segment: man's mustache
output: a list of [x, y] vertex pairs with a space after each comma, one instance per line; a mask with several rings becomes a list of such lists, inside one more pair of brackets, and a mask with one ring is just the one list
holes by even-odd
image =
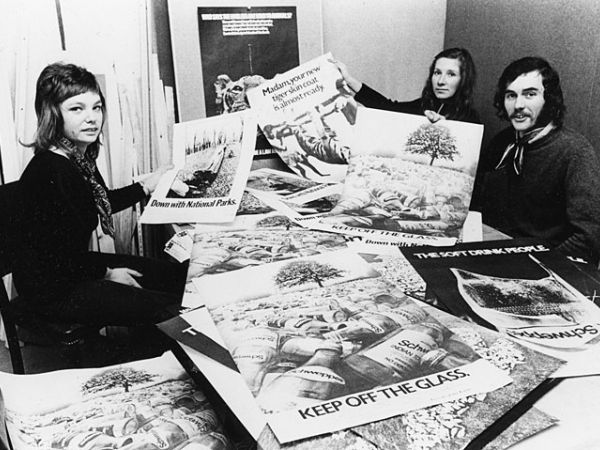
[[515, 111], [517, 112], [513, 112], [509, 117], [511, 119], [519, 117], [517, 116], [523, 117], [527, 117], [531, 118], [532, 117], [531, 114], [528, 113], [523, 111]]

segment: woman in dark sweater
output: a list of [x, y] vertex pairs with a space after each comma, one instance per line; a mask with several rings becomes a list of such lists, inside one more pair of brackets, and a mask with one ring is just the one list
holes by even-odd
[[362, 82], [350, 75], [345, 65], [339, 62], [335, 62], [342, 74], [348, 86], [356, 93], [355, 100], [368, 107], [378, 109], [426, 116], [430, 121], [435, 122], [443, 118], [474, 123], [480, 123], [479, 115], [473, 107], [473, 91], [476, 75], [475, 67], [471, 55], [465, 48], [451, 48], [443, 51], [435, 56], [429, 70], [429, 75], [427, 79], [420, 98], [406, 102], [401, 102], [389, 99]]
[[128, 255], [106, 254], [88, 251], [90, 239], [99, 221], [105, 234], [114, 235], [114, 229], [111, 214], [131, 206], [153, 191], [164, 169], [155, 172], [142, 182], [114, 190], [108, 189], [96, 166], [105, 111], [104, 97], [94, 75], [83, 68], [71, 64], [55, 63], [46, 67], [39, 76], [36, 88], [35, 108], [38, 119], [37, 132], [33, 143], [34, 155], [21, 177], [19, 185], [23, 199], [23, 209], [19, 219], [19, 237], [16, 243], [16, 259], [13, 274], [16, 287], [31, 309], [59, 320], [90, 324], [131, 326], [154, 323], [169, 318], [180, 303], [185, 282], [186, 266], [178, 264]]

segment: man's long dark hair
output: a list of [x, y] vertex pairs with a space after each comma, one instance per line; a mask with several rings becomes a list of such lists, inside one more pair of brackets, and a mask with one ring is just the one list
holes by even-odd
[[559, 128], [562, 126], [566, 109], [560, 84], [560, 79], [558, 74], [550, 65], [546, 60], [540, 57], [530, 57], [522, 58], [511, 63], [505, 68], [498, 81], [496, 91], [494, 97], [494, 104], [499, 118], [509, 120], [504, 104], [504, 99], [506, 88], [518, 77], [524, 74], [537, 71], [541, 74], [544, 88], [544, 97], [545, 103], [536, 125], [539, 126], [545, 126], [551, 121]]
[[437, 54], [434, 58], [429, 70], [429, 74], [424, 88], [422, 92], [422, 97], [421, 101], [423, 110], [437, 110], [440, 104], [440, 100], [435, 95], [432, 83], [432, 77], [437, 60], [441, 58], [458, 59], [460, 68], [460, 82], [455, 94], [452, 98], [443, 102], [448, 106], [445, 106], [444, 112], [448, 119], [457, 120], [465, 118], [469, 113], [472, 108], [473, 100], [473, 94], [476, 78], [476, 69], [472, 58], [469, 52], [463, 48], [449, 48]]
[[[85, 68], [72, 64], [58, 62], [46, 66], [39, 75], [36, 86], [35, 109], [37, 117], [37, 129], [34, 141], [27, 146], [33, 147], [35, 153], [47, 150], [53, 146], [59, 146], [59, 142], [63, 135], [63, 128], [64, 124], [60, 108], [61, 103], [71, 97], [91, 91], [99, 95], [102, 103], [102, 110], [105, 114], [105, 100], [95, 76]], [[87, 151], [94, 159], [98, 155], [100, 144], [100, 135], [95, 142], [89, 145]]]

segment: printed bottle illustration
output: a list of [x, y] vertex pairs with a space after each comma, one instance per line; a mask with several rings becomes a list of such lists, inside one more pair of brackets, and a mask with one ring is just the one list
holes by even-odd
[[398, 324], [391, 318], [373, 313], [367, 313], [360, 316], [356, 316], [344, 322], [340, 322], [336, 324], [336, 329], [323, 333], [323, 337], [330, 340], [349, 341], [359, 341], [363, 343], [370, 343], [376, 341], [382, 336], [397, 328]]
[[324, 337], [329, 339], [350, 340], [357, 340], [367, 345], [379, 339], [383, 336], [398, 328], [421, 322], [427, 317], [427, 313], [412, 301], [407, 301], [402, 304], [393, 308], [378, 310], [369, 310], [355, 309], [349, 316], [347, 321], [334, 324], [335, 330], [323, 334]]
[[346, 313], [340, 309], [334, 310], [329, 310], [326, 309], [317, 311], [307, 312], [300, 311], [299, 313], [300, 317], [306, 317], [323, 322], [329, 323], [334, 322], [338, 322], [342, 321], [346, 319]]
[[117, 438], [110, 436], [98, 431], [92, 431], [84, 433], [77, 432], [73, 433], [68, 433], [55, 437], [51, 445], [52, 448], [56, 448], [90, 450], [100, 450], [110, 448], [120, 448], [131, 444], [134, 440], [130, 437]]
[[339, 370], [341, 375], [345, 378], [351, 392], [370, 389], [376, 386], [389, 384], [413, 377], [416, 373], [421, 363], [421, 358], [427, 353], [441, 345], [448, 330], [442, 325], [433, 321], [405, 326], [407, 327], [398, 329], [387, 336], [358, 352], [344, 358]]
[[465, 365], [480, 359], [480, 356], [472, 348], [462, 341], [455, 335], [452, 335], [444, 341], [443, 348], [436, 348], [425, 354], [421, 359], [421, 366], [425, 369], [434, 372], [448, 370]]
[[215, 432], [212, 432], [200, 435], [193, 437], [176, 448], [176, 450], [227, 450], [231, 448], [228, 440], [223, 434]]
[[321, 332], [329, 330], [329, 323], [324, 321], [305, 317], [297, 317], [293, 318], [288, 318], [272, 319], [267, 321], [267, 325], [270, 327], [283, 328], [294, 331], [319, 334]]
[[[320, 337], [306, 336], [299, 336], [297, 337], [292, 337], [284, 342], [281, 347], [280, 354], [285, 359], [290, 361], [303, 362], [307, 361], [316, 351], [324, 346], [337, 345]], [[342, 341], [338, 343], [341, 347], [341, 357], [354, 353], [361, 348], [360, 344], [355, 343], [348, 341]]]
[[135, 418], [127, 417], [114, 420], [104, 420], [104, 423], [98, 423], [97, 425], [91, 424], [87, 425], [91, 427], [88, 429], [93, 429], [101, 432], [110, 436], [116, 437], [120, 437], [125, 436], [132, 434], [137, 430], [139, 425], [137, 420]]
[[292, 408], [309, 406], [317, 402], [338, 396], [345, 392], [345, 380], [332, 369], [340, 361], [341, 346], [336, 344], [324, 342], [322, 348], [317, 349], [314, 354], [306, 363], [275, 378], [270, 383], [265, 385], [257, 397], [257, 401], [262, 409], [266, 412], [284, 411]]
[[240, 340], [240, 344], [235, 347], [232, 352], [232, 356], [243, 378], [252, 392], [256, 393], [260, 388], [265, 371], [266, 366], [276, 357], [279, 339], [279, 335], [277, 331], [271, 328], [265, 327], [258, 327], [243, 332]]
[[394, 320], [398, 325], [403, 326], [411, 324], [419, 323], [426, 319], [427, 313], [413, 301], [409, 300], [406, 300], [401, 303], [391, 308], [387, 309], [380, 308], [378, 313], [386, 316]]
[[265, 373], [263, 377], [262, 382], [261, 389], [282, 374], [294, 369], [298, 367], [299, 364], [296, 362], [285, 359], [286, 360], [277, 360], [273, 362], [265, 368]]

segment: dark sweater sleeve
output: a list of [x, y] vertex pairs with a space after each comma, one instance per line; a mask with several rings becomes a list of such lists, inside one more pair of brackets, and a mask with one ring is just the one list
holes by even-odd
[[144, 190], [140, 183], [135, 183], [121, 188], [109, 190], [106, 186], [106, 184], [99, 171], [97, 169], [95, 175], [99, 183], [103, 185], [107, 192], [108, 199], [111, 205], [112, 211], [114, 213], [121, 211], [134, 205], [143, 199], [146, 195]]
[[130, 185], [122, 188], [107, 191], [109, 200], [114, 214], [115, 213], [121, 211], [134, 205], [143, 199], [146, 195], [140, 183], [134, 183]]
[[568, 255], [583, 257], [591, 262], [597, 263], [600, 252], [600, 176], [600, 158], [598, 154], [588, 142], [583, 143], [579, 143], [577, 152], [574, 148], [570, 148], [571, 155], [566, 173], [565, 185], [566, 195], [566, 213], [572, 232], [564, 241], [556, 247]]
[[420, 107], [420, 99], [415, 100], [408, 102], [403, 102], [392, 100], [387, 98], [364, 83], [363, 83], [362, 88], [357, 93], [354, 98], [363, 105], [367, 107], [382, 110], [412, 114], [421, 114], [423, 113]]

